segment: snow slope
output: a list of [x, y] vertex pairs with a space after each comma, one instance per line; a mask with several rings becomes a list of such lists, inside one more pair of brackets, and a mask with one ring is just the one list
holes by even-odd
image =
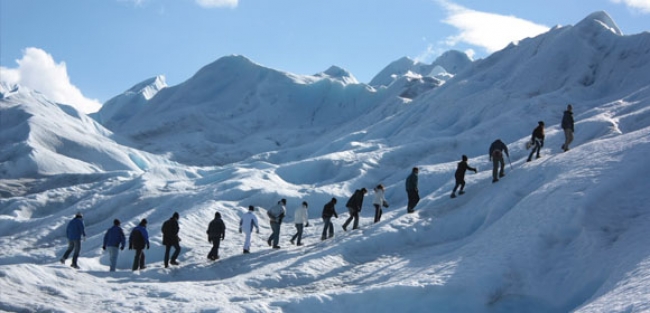
[[[0, 261], [1, 311], [217, 312], [427, 312], [645, 312], [650, 310], [650, 210], [648, 204], [650, 131], [650, 32], [625, 37], [605, 12], [595, 12], [574, 26], [561, 27], [511, 46], [471, 65], [443, 84], [435, 84], [409, 99], [402, 98], [409, 76], [378, 89], [354, 82], [352, 75], [337, 67], [313, 76], [299, 76], [262, 67], [241, 56], [225, 57], [207, 66], [184, 84], [160, 89], [133, 117], [120, 119], [111, 133], [73, 109], [57, 114], [63, 108], [30, 91], [1, 87], [0, 137], [16, 144], [3, 145], [0, 186]], [[117, 217], [128, 233], [145, 216], [149, 221], [152, 246], [147, 252], [147, 270], [130, 272], [133, 251], [121, 252], [116, 273], [108, 273], [108, 256], [100, 249], [104, 232]], [[348, 215], [343, 204], [356, 188], [369, 188], [384, 183], [390, 204], [380, 223], [372, 225], [372, 193], [365, 198], [360, 230], [344, 232], [340, 226]], [[88, 237], [82, 246], [79, 271], [57, 262], [66, 246], [65, 225], [77, 211], [83, 212]], [[176, 210], [181, 214], [181, 267], [163, 269], [160, 227]], [[264, 211], [282, 197], [288, 200], [288, 217], [282, 227], [280, 251], [270, 249], [265, 242], [271, 231]], [[262, 232], [253, 236], [253, 254], [241, 255], [243, 238], [237, 231], [238, 219], [248, 205], [257, 205]], [[204, 232], [215, 211], [221, 212], [228, 229], [216, 264], [205, 260], [210, 248]], [[487, 148], [496, 137], [504, 140], [511, 150], [505, 178], [493, 185]], [[290, 245], [293, 212], [302, 201], [308, 201], [311, 227], [306, 228], [303, 248]], [[405, 214], [404, 180], [414, 165], [420, 167], [420, 201], [415, 214]], [[541, 158], [527, 164], [524, 144], [538, 120], [546, 121], [546, 139]], [[567, 102], [574, 105], [577, 137], [569, 153], [559, 151], [564, 139], [558, 125]], [[467, 174], [466, 194], [450, 200], [456, 164], [464, 153], [480, 172]], [[335, 238], [320, 242], [322, 206], [333, 197], [338, 198]], [[72, 157], [52, 147], [52, 139], [33, 144], [26, 138], [55, 136], [86, 145]], [[19, 149], [27, 144], [35, 150], [49, 148], [54, 158], [38, 158]], [[123, 156], [138, 152], [148, 167], [130, 165]], [[117, 105], [113, 115], [127, 117], [128, 107]], [[67, 175], [95, 179], [56, 180]], [[13, 154], [24, 160], [8, 166]], [[166, 154], [153, 156], [135, 148]], [[47, 128], [53, 120], [66, 122]], [[55, 116], [36, 120], [27, 116]]]

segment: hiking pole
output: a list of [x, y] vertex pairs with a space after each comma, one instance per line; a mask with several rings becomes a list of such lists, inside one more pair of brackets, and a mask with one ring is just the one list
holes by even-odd
[[511, 170], [512, 170], [512, 166], [511, 161], [509, 155], [507, 155], [509, 162]]

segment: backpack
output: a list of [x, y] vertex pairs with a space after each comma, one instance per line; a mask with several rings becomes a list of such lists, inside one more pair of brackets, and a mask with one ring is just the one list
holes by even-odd
[[492, 153], [492, 158], [494, 159], [498, 159], [502, 158], [502, 154], [503, 155], [501, 150], [497, 149], [495, 149]]

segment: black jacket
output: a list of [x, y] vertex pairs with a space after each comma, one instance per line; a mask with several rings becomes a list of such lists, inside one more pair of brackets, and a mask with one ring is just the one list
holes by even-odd
[[539, 125], [539, 126], [535, 128], [532, 134], [531, 141], [533, 141], [536, 139], [541, 140], [539, 141], [544, 141], [545, 136], [544, 134], [544, 130], [543, 126]]
[[226, 228], [224, 223], [222, 219], [220, 218], [214, 218], [210, 223], [208, 228], [206, 232], [209, 238], [213, 240], [219, 238], [222, 240], [225, 239], [225, 232]]
[[574, 131], [574, 123], [573, 114], [572, 112], [567, 110], [568, 111], [564, 111], [564, 114], [562, 120], [562, 124], [561, 122], [562, 129], [572, 129], [570, 130]]
[[361, 212], [364, 196], [364, 192], [358, 189], [357, 189], [348, 201], [346, 205], [347, 208], [352, 209], [357, 212]]
[[337, 213], [335, 209], [335, 205], [334, 201], [330, 201], [324, 206], [322, 214], [322, 218], [331, 218], [332, 216], [338, 217]]
[[495, 140], [491, 145], [489, 149], [489, 155], [491, 160], [495, 151], [500, 151], [504, 152], [509, 158], [509, 154], [507, 146], [500, 140]]
[[457, 169], [455, 173], [455, 178], [458, 180], [463, 180], [466, 172], [467, 170], [471, 170], [476, 172], [476, 169], [469, 166], [466, 161], [462, 161], [458, 163], [458, 165]]
[[173, 217], [168, 220], [164, 222], [162, 226], [163, 240], [163, 245], [174, 245], [180, 242], [178, 235], [179, 231], [178, 221]]

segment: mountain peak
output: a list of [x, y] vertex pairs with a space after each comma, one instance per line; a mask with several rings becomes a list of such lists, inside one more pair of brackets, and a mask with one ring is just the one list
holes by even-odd
[[323, 72], [313, 76], [322, 77], [327, 77], [332, 79], [339, 80], [347, 84], [355, 84], [359, 83], [357, 79], [348, 71], [340, 67], [333, 65]]
[[623, 34], [621, 30], [609, 15], [604, 11], [598, 11], [593, 13], [592, 13], [585, 18], [575, 26], [579, 29], [592, 30], [599, 30], [603, 28], [608, 30], [617, 35], [622, 36]]

